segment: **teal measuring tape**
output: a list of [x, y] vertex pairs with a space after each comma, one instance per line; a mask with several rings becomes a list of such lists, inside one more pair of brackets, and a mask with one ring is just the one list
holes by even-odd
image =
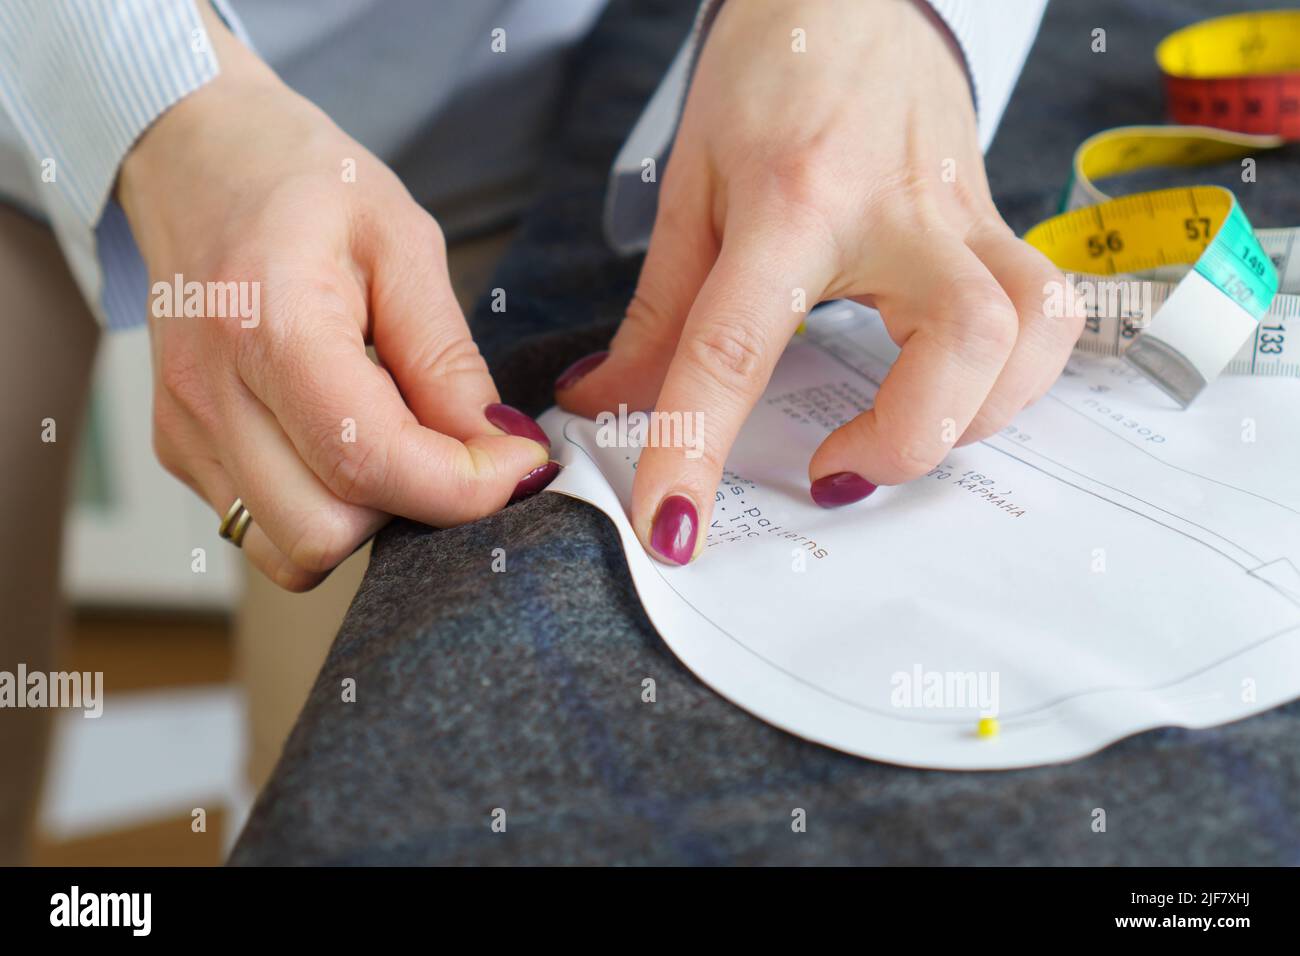
[[[1130, 278], [1142, 284], [1144, 294], [1141, 308], [1106, 308], [1104, 303], [1089, 303], [1089, 320], [1076, 348], [1094, 354], [1123, 355], [1184, 406], [1222, 371], [1239, 374], [1300, 376], [1300, 341], [1294, 340], [1300, 315], [1300, 247], [1296, 229], [1254, 230], [1229, 190], [1205, 186], [1141, 193], [1112, 201], [1092, 180], [1151, 167], [1193, 166], [1239, 159], [1282, 144], [1278, 137], [1245, 135], [1204, 127], [1142, 127], [1110, 129], [1087, 139], [1077, 150], [1069, 183], [1062, 200], [1068, 211], [1032, 230], [1025, 237], [1069, 273]], [[1091, 246], [1079, 247], [1061, 235], [1077, 234]], [[1062, 227], [1074, 217], [1076, 228]], [[1110, 225], [1101, 231], [1099, 219]]]
[[1265, 315], [1278, 289], [1278, 276], [1272, 263], [1261, 247], [1249, 222], [1234, 198], [1228, 215], [1212, 242], [1195, 264], [1194, 269], [1245, 309], [1257, 320]]

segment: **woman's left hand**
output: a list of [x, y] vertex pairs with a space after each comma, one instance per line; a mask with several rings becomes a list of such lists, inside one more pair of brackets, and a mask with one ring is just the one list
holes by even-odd
[[826, 299], [851, 297], [878, 308], [901, 353], [869, 409], [830, 434], [808, 465], [812, 497], [825, 506], [860, 500], [877, 487], [922, 476], [955, 444], [986, 438], [1052, 385], [1079, 334], [1082, 318], [1044, 316], [1045, 286], [1063, 279], [1046, 259], [1014, 236], [992, 203], [985, 177], [968, 79], [956, 47], [921, 0], [734, 0], [723, 5], [702, 53], [664, 180], [656, 225], [634, 299], [603, 363], [593, 356], [556, 384], [561, 405], [588, 416], [619, 406], [703, 416], [703, 454], [688, 457], [681, 448], [648, 447], [640, 457], [633, 493], [632, 523], [643, 543], [660, 560], [684, 564], [700, 552], [726, 456], [806, 309]]

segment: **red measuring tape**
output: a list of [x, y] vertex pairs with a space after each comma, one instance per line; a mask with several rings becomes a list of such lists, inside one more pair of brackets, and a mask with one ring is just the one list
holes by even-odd
[[1162, 72], [1168, 112], [1176, 124], [1203, 125], [1256, 135], [1276, 135], [1288, 140], [1300, 140], [1300, 10], [1282, 10], [1226, 16], [1202, 21], [1168, 35], [1157, 47], [1156, 60]]

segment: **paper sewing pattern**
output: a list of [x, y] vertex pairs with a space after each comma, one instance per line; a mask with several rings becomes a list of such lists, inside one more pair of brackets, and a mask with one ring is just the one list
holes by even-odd
[[[645, 555], [625, 517], [639, 448], [602, 447], [596, 423], [552, 409], [541, 420], [565, 469], [549, 489], [589, 501], [614, 519], [645, 611], [671, 649], [701, 679], [730, 701], [790, 733], [860, 756], [911, 766], [957, 769], [1001, 769], [1078, 759], [1130, 734], [1161, 726], [1207, 727], [1255, 714], [1300, 696], [1300, 380], [1223, 377], [1185, 412], [1118, 359], [1076, 354], [1053, 390], [997, 436], [953, 451], [931, 474], [843, 509], [821, 510], [807, 496], [807, 460], [829, 431], [868, 405], [897, 352], [874, 311], [837, 301], [811, 315], [808, 334], [790, 345], [731, 453], [701, 559], [686, 568], [668, 568]], [[1001, 733], [988, 740], [976, 734], [978, 719], [995, 711]]]

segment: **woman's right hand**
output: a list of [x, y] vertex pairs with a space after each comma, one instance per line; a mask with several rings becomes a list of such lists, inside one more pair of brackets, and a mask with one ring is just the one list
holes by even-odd
[[[238, 495], [254, 519], [243, 547], [256, 566], [285, 589], [311, 588], [395, 514], [442, 527], [474, 519], [541, 487], [554, 476], [542, 430], [524, 414], [503, 405], [451, 290], [440, 229], [388, 168], [285, 85], [205, 11], [222, 74], [174, 106], [143, 136], [123, 165], [117, 191], [150, 274], [151, 335], [155, 382], [154, 441], [159, 460], [222, 515]], [[209, 315], [185, 317], [184, 301], [168, 302], [162, 286], [175, 288], [176, 278], [218, 291], [243, 290], [244, 313], [224, 318]], [[383, 367], [367, 358], [366, 343], [372, 341]]]

